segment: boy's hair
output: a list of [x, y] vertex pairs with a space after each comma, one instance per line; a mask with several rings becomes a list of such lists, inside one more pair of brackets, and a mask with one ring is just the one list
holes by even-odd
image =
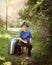
[[23, 22], [23, 24], [21, 26], [22, 28], [24, 24], [26, 26], [29, 27], [27, 22]]

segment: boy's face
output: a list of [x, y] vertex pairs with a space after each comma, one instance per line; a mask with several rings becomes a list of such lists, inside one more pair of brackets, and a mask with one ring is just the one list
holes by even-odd
[[23, 31], [27, 31], [28, 27], [25, 25], [23, 25], [22, 28]]

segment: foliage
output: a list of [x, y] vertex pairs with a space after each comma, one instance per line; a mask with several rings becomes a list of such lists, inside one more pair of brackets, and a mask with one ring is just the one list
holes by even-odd
[[[25, 20], [31, 22], [36, 26], [37, 26], [38, 30], [37, 28], [38, 33], [37, 31], [36, 34], [34, 29], [34, 34], [33, 35], [35, 39], [37, 37], [38, 41], [40, 39], [42, 39], [40, 40], [44, 42], [43, 46], [45, 46], [45, 50], [43, 50], [48, 52], [46, 55], [48, 58], [52, 59], [52, 55], [51, 57], [52, 53], [51, 50], [52, 50], [51, 46], [52, 48], [52, 1], [50, 0], [28, 0], [27, 4], [25, 5], [28, 7], [23, 10], [19, 12], [19, 15], [22, 20]], [[44, 59], [45, 61], [45, 57], [46, 56], [42, 56], [42, 58], [39, 62]], [[37, 59], [37, 63], [38, 61], [40, 59]], [[40, 36], [39, 39], [37, 36]], [[39, 64], [42, 65], [46, 65], [44, 64]], [[40, 57], [38, 58], [41, 58], [41, 54]], [[45, 43], [46, 45], [47, 46], [44, 45]], [[43, 54], [45, 55], [45, 53]], [[48, 60], [47, 59], [47, 61], [48, 61]], [[50, 61], [50, 60], [49, 59], [49, 61]], [[49, 64], [48, 63], [48, 65], [49, 65]]]
[[20, 27], [20, 23], [18, 22], [13, 22], [13, 21], [9, 23], [8, 26], [12, 28], [16, 28]]
[[[28, 0], [27, 5], [26, 3], [27, 8], [25, 8], [25, 9], [20, 11], [19, 14], [20, 18], [23, 20], [25, 20], [31, 22], [36, 26], [37, 26], [39, 31], [40, 31], [40, 34], [42, 34], [42, 38], [45, 38], [44, 41], [46, 38], [46, 41], [47, 41], [46, 37], [47, 38], [50, 34], [52, 32], [50, 32], [52, 29], [51, 30], [52, 22], [52, 14], [51, 16], [52, 10], [52, 1], [50, 0], [45, 0], [47, 1], [43, 0]], [[49, 21], [50, 21], [50, 22], [49, 23]], [[51, 34], [51, 36], [52, 36], [52, 35]]]
[[[22, 20], [25, 20], [33, 23], [32, 24], [34, 24], [36, 27], [38, 27], [37, 31], [39, 31], [39, 32], [37, 32], [37, 34], [40, 33], [42, 37], [41, 38], [43, 38], [44, 37], [44, 38], [47, 37], [47, 35], [50, 33], [48, 32], [49, 24], [48, 24], [48, 19], [49, 17], [46, 16], [46, 13], [48, 13], [46, 12], [47, 10], [43, 9], [45, 2], [44, 0], [28, 0], [27, 4], [25, 5], [28, 6], [27, 8], [24, 9], [24, 10], [22, 10], [19, 12], [19, 15], [21, 20], [22, 19]], [[45, 31], [47, 31], [45, 32]], [[45, 35], [46, 35], [46, 36]], [[45, 37], [44, 36], [45, 36]], [[44, 40], [45, 40], [45, 39]]]

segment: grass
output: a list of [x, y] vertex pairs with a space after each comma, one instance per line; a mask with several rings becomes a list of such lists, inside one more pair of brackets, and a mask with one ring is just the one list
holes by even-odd
[[[8, 52], [9, 45], [10, 41], [10, 39], [15, 38], [13, 37], [19, 37], [19, 32], [13, 32], [15, 31], [11, 32], [13, 31], [0, 30], [0, 65], [8, 65], [6, 64], [11, 65], [23, 65], [24, 61], [26, 57], [27, 56], [22, 57], [24, 56], [18, 57], [13, 55], [9, 55]], [[30, 59], [32, 60], [30, 60], [30, 64], [29, 61], [29, 60], [27, 60], [25, 61], [26, 65], [27, 65], [27, 63], [28, 61], [29, 65], [34, 65], [35, 64], [33, 61], [35, 61], [40, 57], [41, 58], [43, 58], [39, 56], [43, 55], [42, 56], [44, 55], [44, 47], [46, 46], [42, 46], [44, 45], [40, 42], [33, 40], [32, 43], [33, 47], [32, 52], [32, 57]], [[45, 62], [44, 61], [48, 62], [46, 60], [48, 59], [45, 60], [39, 63]], [[39, 65], [43, 65], [45, 63], [41, 64]], [[32, 64], [31, 62], [32, 62], [33, 62]], [[18, 36], [16, 36], [16, 35], [17, 35]], [[38, 62], [39, 62], [39, 61], [38, 60]], [[46, 62], [45, 64], [46, 65]], [[24, 63], [24, 65], [25, 65], [25, 64]], [[36, 64], [36, 65], [37, 65], [38, 64]], [[48, 65], [48, 64], [47, 63], [47, 65]]]

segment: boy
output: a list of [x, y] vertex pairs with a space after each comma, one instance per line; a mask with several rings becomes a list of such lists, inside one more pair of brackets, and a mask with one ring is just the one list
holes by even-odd
[[21, 46], [24, 46], [28, 48], [28, 56], [31, 56], [31, 51], [32, 47], [31, 42], [32, 44], [32, 36], [30, 32], [28, 31], [28, 27], [29, 27], [27, 23], [25, 22], [24, 22], [21, 27], [22, 27], [22, 30], [20, 34], [20, 44], [19, 42], [18, 47], [19, 55], [21, 55]]

